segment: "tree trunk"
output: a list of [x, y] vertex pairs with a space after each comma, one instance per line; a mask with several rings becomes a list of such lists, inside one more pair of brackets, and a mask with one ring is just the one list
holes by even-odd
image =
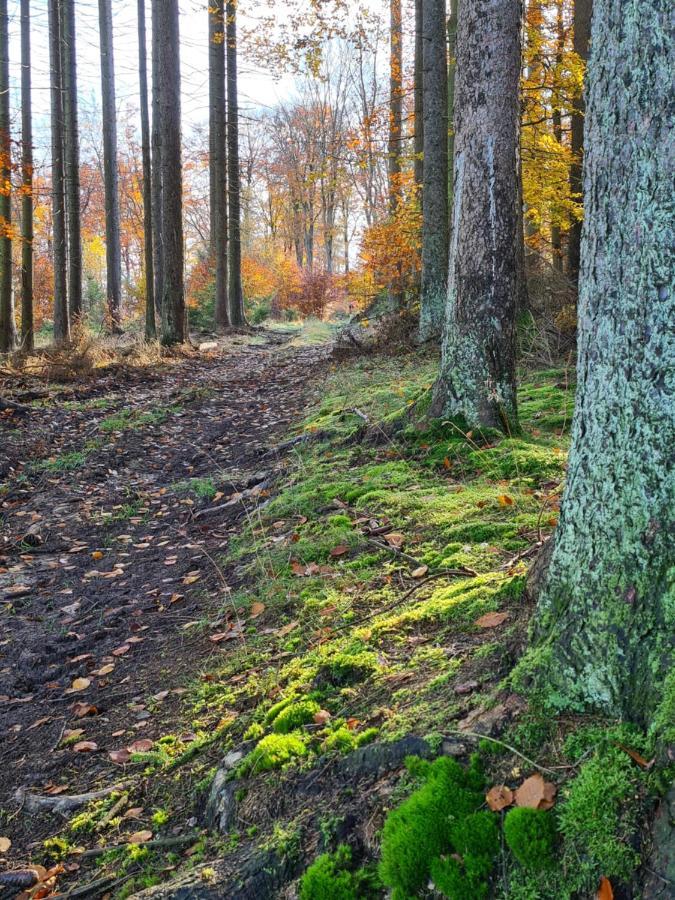
[[674, 438], [672, 375], [675, 358], [672, 331], [675, 313], [671, 246], [673, 205], [671, 159], [673, 37], [671, 0], [627, 3], [617, 0], [595, 0], [585, 138], [585, 217], [581, 251], [578, 385], [568, 475], [555, 542], [538, 607], [539, 673], [556, 707], [591, 708], [644, 723], [651, 718], [666, 673], [672, 626], [668, 626], [667, 606], [672, 604], [673, 531], [675, 527], [672, 474]]
[[31, 353], [34, 349], [33, 268], [33, 154], [31, 76], [30, 0], [21, 0], [21, 104], [22, 126], [22, 201], [21, 224], [22, 252], [21, 278], [22, 316], [21, 331], [21, 346], [26, 351]]
[[224, 0], [214, 0], [214, 5], [209, 7], [209, 58], [210, 62], [209, 79], [211, 107], [210, 112], [210, 126], [211, 146], [210, 173], [212, 185], [211, 232], [211, 247], [216, 269], [215, 288], [215, 324], [218, 331], [227, 328], [230, 323], [228, 304], [228, 236], [227, 153], [225, 70], [225, 19]]
[[147, 341], [155, 340], [157, 336], [154, 291], [153, 219], [152, 210], [152, 183], [150, 136], [150, 126], [147, 61], [147, 42], [145, 0], [138, 0], [139, 83], [140, 89], [141, 140], [142, 150], [143, 188], [144, 252], [145, 282], [145, 337]]
[[415, 0], [415, 37], [414, 60], [414, 178], [421, 203], [422, 199], [424, 168], [424, 109], [423, 94], [424, 90], [423, 57], [424, 48], [423, 31], [424, 0]]
[[427, 341], [441, 337], [447, 294], [449, 241], [448, 230], [448, 74], [446, 44], [445, 0], [424, 0], [423, 7], [424, 159], [423, 221], [422, 234], [422, 286], [420, 320], [420, 341]]
[[67, 344], [70, 339], [70, 322], [68, 305], [66, 272], [67, 264], [65, 204], [64, 146], [62, 96], [61, 39], [58, 0], [48, 0], [48, 25], [50, 53], [51, 130], [52, 158], [52, 204], [53, 238], [54, 300], [54, 341], [59, 347]]
[[[562, 231], [559, 216], [559, 211], [553, 210], [553, 221], [551, 225], [551, 245], [552, 261], [554, 269], [559, 272], [563, 272]], [[563, 16], [563, 0], [556, 0], [556, 70], [560, 73], [563, 62], [564, 44], [565, 38]], [[561, 97], [555, 97], [552, 116], [553, 135], [558, 144], [562, 145], [562, 101]]]
[[237, 64], [237, 46], [236, 3], [227, 0], [226, 9], [226, 32], [227, 48], [226, 52], [227, 72], [227, 160], [228, 176], [229, 220], [229, 302], [230, 324], [236, 327], [246, 325], [245, 321], [241, 272], [240, 177], [239, 155]]
[[456, 52], [458, 13], [459, 0], [449, 0], [448, 35], [448, 211], [452, 210], [453, 204], [454, 158], [454, 137], [455, 133], [454, 118], [455, 96]]
[[463, 4], [458, 24], [455, 112], [455, 156], [454, 195], [448, 300], [440, 375], [435, 385], [432, 414], [439, 417], [460, 417], [468, 426], [498, 427], [508, 432], [517, 428], [515, 357], [515, 317], [521, 277], [518, 230], [520, 226], [518, 168], [520, 46], [520, 0], [477, 0]]
[[162, 303], [162, 342], [167, 345], [185, 342], [187, 336], [184, 286], [184, 247], [182, 213], [181, 101], [179, 14], [178, 0], [161, 0], [158, 19], [159, 63], [159, 111], [161, 134], [162, 185], [162, 239], [164, 262], [164, 293]]
[[[573, 101], [571, 124], [571, 147], [573, 159], [570, 169], [570, 186], [573, 199], [582, 200], [582, 173], [585, 105], [583, 93]], [[573, 50], [586, 63], [588, 57], [593, 0], [575, 0], [574, 9], [574, 37]], [[571, 279], [576, 280], [579, 274], [582, 222], [574, 220], [571, 225], [568, 241], [568, 274]]]
[[161, 132], [159, 97], [159, 87], [160, 33], [159, 21], [161, 16], [161, 0], [152, 0], [152, 131], [151, 135], [152, 157], [152, 201], [154, 272], [154, 294], [156, 310], [161, 316], [161, 308], [164, 292], [164, 257], [162, 239], [162, 177]]
[[99, 17], [100, 39], [104, 166], [106, 237], [107, 287], [108, 306], [113, 333], [121, 333], [121, 251], [120, 228], [119, 191], [117, 162], [117, 138], [115, 84], [111, 0], [99, 0]]
[[64, 138], [64, 160], [67, 236], [68, 278], [68, 293], [71, 322], [75, 323], [82, 317], [82, 245], [81, 238], [79, 141], [75, 13], [74, 0], [60, 0], [63, 90]]
[[10, 122], [9, 44], [7, 0], [0, 0], [0, 176], [2, 183], [0, 190], [0, 352], [8, 352], [15, 348], [15, 329], [12, 286], [11, 194], [11, 145]]
[[[388, 155], [388, 178], [389, 212], [392, 218], [396, 216], [402, 201], [401, 162], [402, 142], [403, 86], [403, 52], [402, 7], [401, 0], [390, 0], [390, 87], [389, 110]], [[389, 287], [389, 303], [395, 310], [403, 305], [402, 263], [398, 263], [398, 275]]]

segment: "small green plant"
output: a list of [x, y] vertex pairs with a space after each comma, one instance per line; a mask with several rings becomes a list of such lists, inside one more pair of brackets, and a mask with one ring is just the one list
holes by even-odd
[[275, 732], [279, 734], [288, 734], [313, 721], [315, 715], [321, 710], [318, 702], [306, 700], [291, 704], [282, 709], [272, 722], [272, 727]]
[[549, 867], [553, 861], [553, 852], [556, 836], [554, 820], [547, 812], [529, 808], [512, 808], [507, 814], [504, 821], [504, 834], [506, 842], [516, 859], [525, 869], [536, 871]]
[[162, 809], [158, 809], [152, 816], [151, 820], [154, 825], [159, 828], [167, 824], [169, 820], [169, 814], [166, 810]]
[[300, 900], [361, 900], [373, 896], [378, 889], [377, 877], [373, 871], [366, 869], [353, 870], [352, 850], [346, 845], [341, 845], [334, 854], [324, 854], [318, 857], [305, 873], [301, 881], [299, 894]]
[[59, 837], [47, 838], [43, 843], [43, 849], [45, 854], [48, 858], [58, 862], [66, 857], [70, 851], [70, 845], [68, 841]]
[[301, 737], [293, 734], [284, 735], [278, 734], [272, 734], [263, 738], [244, 760], [241, 765], [241, 774], [249, 774], [279, 768], [297, 758], [306, 755], [308, 749]]

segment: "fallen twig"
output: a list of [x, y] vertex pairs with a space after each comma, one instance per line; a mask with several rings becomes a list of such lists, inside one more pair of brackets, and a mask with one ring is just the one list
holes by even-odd
[[15, 793], [15, 799], [24, 806], [27, 811], [31, 813], [46, 810], [63, 814], [91, 802], [105, 797], [116, 791], [123, 789], [124, 784], [117, 784], [98, 791], [75, 795], [64, 795], [48, 796], [29, 793], [23, 788], [19, 788]]
[[[199, 839], [200, 833], [195, 831], [179, 836], [160, 838], [144, 842], [141, 846], [150, 849], [164, 848], [184, 845], [190, 843]], [[96, 857], [111, 852], [123, 849], [129, 846], [129, 842], [114, 845], [110, 845], [103, 847], [92, 848], [77, 855], [77, 859], [84, 859]]]
[[[540, 765], [532, 760], [510, 745], [500, 740], [480, 733], [456, 729], [446, 729], [447, 733], [458, 736], [469, 737], [481, 740], [486, 740], [501, 746], [508, 750], [528, 764], [542, 772], [552, 775], [558, 775], [559, 773], [549, 768]], [[568, 768], [574, 768], [573, 765]]]

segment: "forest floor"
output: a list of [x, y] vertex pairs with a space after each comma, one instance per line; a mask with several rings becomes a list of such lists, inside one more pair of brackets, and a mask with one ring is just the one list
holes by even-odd
[[[634, 757], [649, 753], [649, 738], [594, 721], [555, 717], [534, 710], [508, 680], [526, 637], [530, 606], [523, 596], [527, 569], [556, 524], [574, 390], [568, 370], [540, 371], [525, 377], [521, 390], [522, 435], [500, 440], [444, 428], [411, 427], [391, 438], [386, 423], [421, 398], [433, 379], [436, 359], [424, 354], [333, 361], [328, 346], [270, 332], [224, 340], [207, 352], [184, 354], [150, 366], [114, 365], [59, 381], [22, 378], [12, 393], [30, 409], [5, 413], [0, 423], [0, 730], [0, 843], [0, 857], [11, 872], [33, 867], [42, 884], [32, 896], [133, 896], [258, 898], [295, 896], [293, 884], [313, 858], [347, 840], [364, 864], [375, 859], [384, 815], [415, 783], [401, 774], [406, 754], [466, 756], [479, 747], [488, 770], [487, 783], [517, 786], [542, 770], [557, 793], [567, 842], [558, 866], [579, 896], [591, 896], [603, 875], [613, 879], [616, 897], [633, 882], [650, 774]], [[522, 871], [503, 847], [493, 890], [503, 897], [546, 898], [555, 877]], [[574, 797], [575, 778], [590, 803], [612, 810], [602, 829]]]

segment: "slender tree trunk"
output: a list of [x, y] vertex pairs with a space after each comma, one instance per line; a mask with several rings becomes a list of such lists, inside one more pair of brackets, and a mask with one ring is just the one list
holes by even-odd
[[7, 352], [15, 348], [15, 329], [12, 284], [11, 195], [11, 144], [10, 121], [9, 45], [7, 0], [0, 0], [0, 176], [2, 183], [0, 190], [0, 352]]
[[145, 337], [147, 341], [155, 340], [157, 336], [154, 293], [153, 217], [152, 204], [150, 129], [147, 60], [147, 42], [145, 0], [138, 0], [137, 10], [138, 20], [140, 102], [143, 181], [144, 243], [145, 291]]
[[595, 0], [585, 136], [585, 217], [581, 251], [578, 383], [569, 467], [560, 520], [538, 610], [538, 658], [543, 684], [558, 707], [598, 709], [613, 716], [648, 722], [655, 708], [672, 653], [672, 576], [675, 511], [672, 476], [675, 441], [672, 382], [675, 359], [672, 325], [675, 320], [671, 237], [673, 217], [672, 162], [672, 75], [674, 44], [671, 0], [627, 3], [623, 0]]
[[517, 428], [515, 356], [515, 318], [521, 278], [518, 230], [520, 226], [518, 168], [520, 44], [520, 0], [477, 0], [463, 4], [458, 24], [455, 112], [455, 180], [448, 300], [440, 375], [434, 389], [432, 414], [439, 417], [458, 417], [469, 426], [498, 427], [508, 432]]
[[22, 309], [21, 344], [25, 351], [30, 352], [34, 351], [33, 267], [33, 241], [34, 237], [33, 212], [33, 153], [32, 112], [31, 55], [30, 20], [30, 0], [21, 0], [21, 99], [22, 131], [22, 201], [21, 224], [22, 251], [21, 284]]
[[115, 81], [111, 0], [99, 0], [99, 13], [102, 101], [104, 160], [107, 280], [107, 294], [109, 311], [113, 333], [121, 333], [121, 253], [119, 191], [117, 160], [117, 139]]
[[423, 32], [424, 0], [415, 0], [415, 38], [414, 61], [414, 178], [421, 202], [422, 196], [424, 169], [424, 100], [423, 49], [424, 45]]
[[452, 211], [453, 203], [454, 156], [454, 141], [455, 129], [454, 120], [455, 98], [456, 51], [458, 11], [459, 0], [449, 0], [448, 35], [448, 199], [448, 209]]
[[448, 225], [448, 74], [446, 44], [445, 0], [424, 0], [423, 4], [424, 138], [424, 174], [422, 248], [422, 286], [420, 320], [420, 341], [426, 341], [440, 337], [442, 331], [447, 295], [449, 242]]
[[[390, 87], [389, 110], [388, 155], [388, 177], [389, 211], [392, 218], [398, 213], [402, 200], [401, 166], [403, 106], [403, 52], [402, 7], [401, 0], [390, 0]], [[402, 281], [403, 265], [399, 262], [397, 276], [389, 287], [389, 302], [393, 309], [401, 308], [404, 299]]]
[[211, 230], [211, 243], [216, 272], [215, 285], [215, 324], [218, 331], [227, 328], [230, 323], [228, 304], [228, 233], [227, 150], [225, 73], [226, 52], [225, 47], [225, 19], [224, 0], [214, 0], [215, 4], [209, 8], [209, 47], [210, 69], [209, 75], [211, 102], [210, 118], [211, 150], [210, 169], [212, 185]]
[[[571, 147], [573, 159], [570, 169], [570, 186], [573, 199], [582, 200], [582, 172], [585, 104], [583, 94], [574, 100], [571, 121]], [[580, 59], [586, 62], [588, 57], [593, 0], [575, 0], [574, 9], [574, 38], [573, 49]], [[568, 272], [570, 278], [576, 280], [579, 274], [581, 237], [582, 225], [581, 221], [574, 220], [571, 225], [568, 241]]]
[[152, 0], [152, 130], [151, 135], [152, 157], [152, 202], [154, 273], [154, 295], [156, 310], [161, 316], [161, 306], [164, 294], [164, 258], [162, 238], [162, 223], [163, 219], [162, 200], [162, 175], [161, 130], [159, 95], [159, 73], [161, 29], [159, 23], [162, 12], [161, 0]]
[[[554, 220], [551, 225], [551, 250], [553, 267], [559, 272], [563, 271], [562, 231], [559, 219], [559, 212], [554, 209]], [[556, 0], [556, 67], [559, 72], [563, 63], [564, 41], [563, 0]], [[559, 96], [555, 101], [552, 115], [553, 135], [558, 144], [562, 145], [562, 100]]]
[[184, 247], [182, 213], [181, 99], [179, 16], [178, 0], [162, 0], [158, 18], [159, 58], [159, 110], [161, 134], [162, 183], [162, 239], [164, 259], [164, 294], [162, 304], [162, 342], [167, 345], [185, 342], [187, 338], [186, 310], [184, 288]]
[[75, 9], [74, 0], [60, 0], [63, 89], [64, 135], [64, 161], [67, 229], [68, 285], [68, 293], [71, 322], [76, 323], [82, 316], [82, 244], [81, 239], [79, 143]]
[[54, 271], [54, 340], [59, 347], [68, 343], [70, 339], [70, 322], [67, 291], [67, 261], [65, 197], [64, 147], [62, 95], [62, 75], [60, 21], [58, 5], [58, 0], [48, 0], [48, 23], [50, 54], [50, 63], [52, 170], [53, 265]]
[[227, 48], [226, 52], [227, 74], [227, 152], [229, 213], [229, 304], [230, 322], [234, 327], [246, 325], [241, 274], [240, 176], [239, 153], [238, 90], [237, 83], [237, 44], [236, 3], [228, 0], [226, 7], [226, 32]]

